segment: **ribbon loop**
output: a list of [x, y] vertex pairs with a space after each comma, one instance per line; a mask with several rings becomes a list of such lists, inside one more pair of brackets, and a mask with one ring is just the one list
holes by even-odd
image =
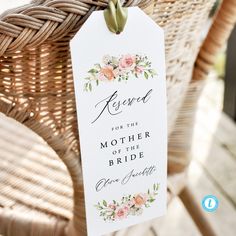
[[107, 9], [104, 10], [104, 16], [108, 29], [112, 32], [117, 34], [121, 33], [124, 29], [127, 19], [128, 15], [128, 11], [127, 8], [123, 8], [121, 5], [120, 0], [109, 0], [108, 6]]

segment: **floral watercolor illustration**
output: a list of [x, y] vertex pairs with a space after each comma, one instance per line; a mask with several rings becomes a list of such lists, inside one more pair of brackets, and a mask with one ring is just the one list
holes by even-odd
[[142, 78], [147, 79], [151, 77], [152, 79], [156, 75], [156, 71], [152, 67], [151, 63], [147, 56], [143, 55], [137, 55], [139, 54], [132, 55], [128, 54], [117, 57], [107, 55], [103, 57], [102, 63], [93, 64], [95, 65], [88, 72], [88, 76], [84, 79], [88, 82], [86, 82], [84, 87], [85, 91], [92, 91], [93, 86], [103, 82], [107, 82], [116, 80], [119, 81], [127, 81], [131, 76], [134, 78]]
[[133, 195], [129, 195], [122, 197], [121, 201], [119, 202], [118, 202], [114, 200], [110, 203], [107, 203], [104, 199], [102, 202], [98, 202], [95, 206], [103, 220], [107, 222], [113, 222], [113, 221], [126, 219], [129, 216], [137, 216], [142, 214], [145, 208], [147, 208], [151, 207], [151, 204], [156, 200], [156, 196], [158, 195], [159, 184], [154, 184], [152, 189], [151, 191], [148, 189], [147, 193], [140, 193]]

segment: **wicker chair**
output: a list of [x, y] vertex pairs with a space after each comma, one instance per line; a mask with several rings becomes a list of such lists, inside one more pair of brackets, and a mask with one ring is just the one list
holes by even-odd
[[[40, 236], [61, 235], [75, 235], [82, 236], [86, 235], [83, 187], [80, 162], [79, 141], [77, 126], [73, 82], [69, 46], [69, 41], [94, 10], [103, 9], [107, 6], [107, 0], [35, 0], [30, 4], [16, 9], [10, 10], [0, 16], [0, 111], [9, 117], [24, 125], [20, 132], [12, 128], [18, 138], [25, 136], [30, 140], [33, 136], [27, 134], [26, 126], [40, 136], [52, 150], [42, 153], [43, 142], [38, 157], [38, 162], [34, 160], [28, 160], [27, 164], [20, 165], [17, 159], [8, 157], [7, 164], [0, 165], [0, 233], [5, 236], [36, 235]], [[183, 176], [188, 165], [193, 122], [198, 97], [204, 85], [204, 81], [214, 61], [214, 57], [220, 48], [226, 41], [236, 20], [236, 0], [224, 0], [205, 41], [201, 41], [201, 30], [207, 22], [209, 13], [216, 0], [197, 0], [193, 1], [179, 0], [133, 0], [124, 2], [125, 7], [137, 5], [143, 9], [147, 9], [152, 18], [165, 29], [168, 106], [169, 158], [169, 201], [174, 196], [179, 195], [188, 209], [203, 235], [215, 235], [194, 199], [183, 178], [177, 176]], [[115, 233], [117, 235], [141, 236], [149, 226], [145, 224]], [[26, 159], [19, 152], [19, 158]]]

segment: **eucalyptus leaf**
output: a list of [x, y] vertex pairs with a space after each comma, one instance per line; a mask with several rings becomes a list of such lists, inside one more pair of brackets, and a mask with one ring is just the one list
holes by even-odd
[[144, 71], [144, 75], [146, 79], [148, 79], [148, 75], [146, 71]]
[[99, 72], [95, 69], [91, 69], [87, 72], [90, 73], [96, 73]]
[[106, 207], [107, 207], [107, 203], [104, 199], [103, 201], [103, 205]]

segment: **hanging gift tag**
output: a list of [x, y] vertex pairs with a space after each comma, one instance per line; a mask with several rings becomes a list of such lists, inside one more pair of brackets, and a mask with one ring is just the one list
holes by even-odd
[[166, 210], [167, 176], [167, 133], [166, 100], [164, 47], [164, 31], [142, 11], [138, 7], [128, 8], [128, 18], [124, 30], [121, 34], [111, 33], [107, 27], [102, 11], [96, 11], [90, 16], [79, 31], [71, 41], [71, 50], [79, 129], [82, 164], [84, 182], [87, 228], [89, 236], [99, 236], [126, 227], [146, 221], [164, 214]]

